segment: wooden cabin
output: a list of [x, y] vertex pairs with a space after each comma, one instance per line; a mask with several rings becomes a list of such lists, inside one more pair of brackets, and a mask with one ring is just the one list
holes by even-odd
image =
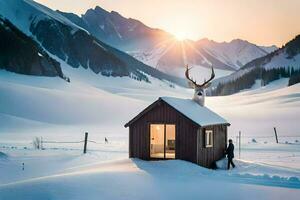
[[224, 119], [206, 107], [200, 105], [192, 99], [184, 99], [169, 97], [161, 97], [145, 109], [124, 126], [129, 128], [129, 158], [139, 158], [145, 160], [170, 159], [179, 159], [189, 161], [208, 168], [212, 168], [217, 160], [223, 158], [227, 143], [227, 128], [230, 124]]

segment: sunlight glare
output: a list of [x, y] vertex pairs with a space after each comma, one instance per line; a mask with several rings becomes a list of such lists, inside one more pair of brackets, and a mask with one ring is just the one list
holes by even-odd
[[179, 31], [174, 33], [176, 39], [180, 41], [182, 41], [188, 39], [188, 37], [189, 37], [187, 33], [183, 31]]

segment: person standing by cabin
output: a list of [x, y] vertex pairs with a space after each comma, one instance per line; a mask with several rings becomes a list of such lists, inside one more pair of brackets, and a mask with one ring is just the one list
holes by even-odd
[[235, 164], [233, 163], [234, 153], [234, 146], [232, 142], [232, 139], [229, 139], [229, 144], [227, 148], [225, 153], [227, 154], [228, 162], [227, 168], [228, 170], [230, 169], [230, 165], [232, 165], [233, 168], [235, 168]]

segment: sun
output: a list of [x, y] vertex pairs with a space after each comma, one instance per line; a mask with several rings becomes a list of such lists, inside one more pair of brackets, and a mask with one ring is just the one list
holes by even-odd
[[173, 33], [176, 39], [180, 41], [182, 41], [188, 39], [189, 35], [187, 32], [183, 31], [175, 31], [177, 32]]
[[169, 25], [169, 28], [167, 28], [167, 31], [172, 34], [173, 34], [174, 38], [179, 41], [183, 41], [191, 39], [191, 40], [195, 39], [195, 36], [197, 36], [199, 32], [197, 28], [196, 30], [194, 25], [193, 27], [192, 21], [189, 17], [183, 16], [177, 16], [177, 18], [172, 19], [177, 22]]

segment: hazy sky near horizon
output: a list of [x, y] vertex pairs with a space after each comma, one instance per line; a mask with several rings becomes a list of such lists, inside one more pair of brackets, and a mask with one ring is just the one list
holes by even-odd
[[300, 0], [36, 0], [39, 2], [53, 9], [58, 9], [62, 11], [71, 12], [81, 15], [89, 8], [93, 8], [97, 5], [109, 11], [115, 10], [125, 17], [138, 19], [150, 27], [160, 28], [169, 32], [175, 35], [179, 38], [187, 38], [195, 40], [207, 37], [208, 38], [219, 42], [226, 41], [230, 41], [236, 38], [241, 38], [260, 45], [269, 45], [274, 44], [280, 47], [300, 33]]

